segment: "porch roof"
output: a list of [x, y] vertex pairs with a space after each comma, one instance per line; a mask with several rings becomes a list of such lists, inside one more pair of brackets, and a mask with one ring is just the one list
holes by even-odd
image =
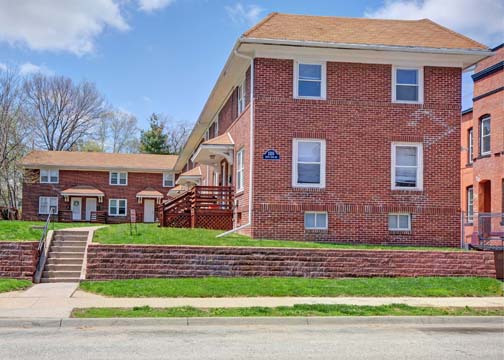
[[177, 185], [169, 190], [168, 192], [168, 196], [175, 197], [179, 195], [188, 191], [189, 189], [187, 186], [183, 185]]
[[151, 188], [147, 188], [137, 193], [136, 196], [138, 198], [162, 198], [164, 197], [162, 193], [154, 189]]
[[69, 196], [96, 197], [104, 197], [105, 195], [103, 192], [91, 186], [74, 186], [76, 187], [69, 188], [62, 191], [61, 194], [66, 197]]
[[225, 160], [230, 164], [232, 164], [233, 160], [234, 141], [229, 133], [226, 133], [202, 143], [198, 148], [191, 160], [201, 164], [212, 165], [216, 166], [218, 164], [223, 160]]
[[177, 185], [181, 185], [194, 184], [198, 185], [202, 177], [201, 167], [199, 166], [196, 167], [181, 174], [179, 176], [176, 182]]

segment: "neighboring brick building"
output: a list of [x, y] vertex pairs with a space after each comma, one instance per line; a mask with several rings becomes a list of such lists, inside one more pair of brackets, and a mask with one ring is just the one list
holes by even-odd
[[[466, 243], [478, 239], [473, 234], [478, 230], [478, 213], [504, 213], [504, 43], [493, 49], [495, 55], [479, 62], [476, 66], [472, 77], [474, 82], [473, 107], [462, 112], [462, 122], [461, 141], [462, 145], [461, 158], [461, 166], [462, 208], [467, 215], [464, 230]], [[492, 226], [495, 230], [498, 221], [504, 224], [504, 220], [496, 217]]]
[[167, 193], [174, 185], [175, 178], [172, 170], [177, 157], [169, 155], [129, 154], [117, 154], [82, 152], [33, 151], [23, 159], [22, 164], [25, 169], [25, 177], [23, 187], [23, 196], [22, 219], [27, 220], [45, 219], [52, 208], [58, 215], [60, 220], [89, 221], [97, 215], [106, 217], [107, 222], [127, 222], [131, 209], [135, 209], [141, 222], [155, 222], [157, 217], [156, 208], [161, 201], [168, 198]]
[[175, 166], [176, 173], [199, 167], [197, 183], [205, 185], [233, 185], [236, 191], [234, 221], [235, 230], [259, 238], [444, 246], [458, 246], [460, 241], [460, 171], [458, 164], [460, 149], [461, 74], [463, 69], [487, 57], [491, 53], [487, 47], [427, 20], [411, 21], [376, 20], [288, 15], [273, 13], [239, 38]]

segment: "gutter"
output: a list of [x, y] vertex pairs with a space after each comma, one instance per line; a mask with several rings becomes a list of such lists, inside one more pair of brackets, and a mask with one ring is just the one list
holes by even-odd
[[254, 56], [249, 56], [242, 54], [238, 52], [237, 48], [235, 48], [232, 53], [238, 57], [250, 60], [251, 75], [250, 76], [251, 80], [250, 83], [250, 107], [249, 105], [250, 113], [250, 132], [249, 169], [250, 167], [249, 176], [249, 187], [248, 220], [246, 224], [225, 232], [221, 234], [217, 235], [217, 238], [223, 237], [227, 235], [231, 234], [251, 226], [252, 221], [253, 183], [253, 175], [254, 153]]

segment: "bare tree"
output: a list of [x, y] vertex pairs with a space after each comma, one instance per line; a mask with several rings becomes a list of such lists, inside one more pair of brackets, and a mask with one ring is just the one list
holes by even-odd
[[110, 137], [112, 142], [111, 147], [112, 152], [116, 153], [127, 152], [129, 153], [138, 151], [138, 140], [137, 135], [138, 133], [137, 120], [135, 116], [129, 113], [123, 111], [117, 110], [110, 115], [112, 115], [109, 120], [109, 125]]
[[168, 144], [171, 154], [179, 154], [181, 151], [188, 137], [189, 133], [189, 128], [187, 124], [181, 123], [174, 123], [167, 128], [168, 140]]
[[33, 129], [37, 145], [48, 150], [70, 150], [82, 139], [88, 136], [104, 113], [104, 101], [101, 95], [93, 84], [88, 82], [83, 82], [79, 84], [74, 84], [71, 79], [64, 77], [49, 77], [42, 74], [36, 74], [25, 81], [24, 86], [27, 107], [34, 124]]

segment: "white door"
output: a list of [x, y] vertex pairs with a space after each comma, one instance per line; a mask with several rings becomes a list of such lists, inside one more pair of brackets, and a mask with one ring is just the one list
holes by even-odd
[[95, 198], [86, 198], [86, 221], [90, 221], [91, 219], [91, 212], [92, 212], [96, 211], [97, 207], [97, 199]]
[[82, 198], [77, 198], [73, 197], [75, 198], [71, 198], [71, 202], [72, 220], [75, 221], [79, 221], [81, 220], [82, 202]]
[[155, 200], [149, 199], [144, 199], [144, 222], [146, 223], [150, 223], [154, 222], [155, 218]]

